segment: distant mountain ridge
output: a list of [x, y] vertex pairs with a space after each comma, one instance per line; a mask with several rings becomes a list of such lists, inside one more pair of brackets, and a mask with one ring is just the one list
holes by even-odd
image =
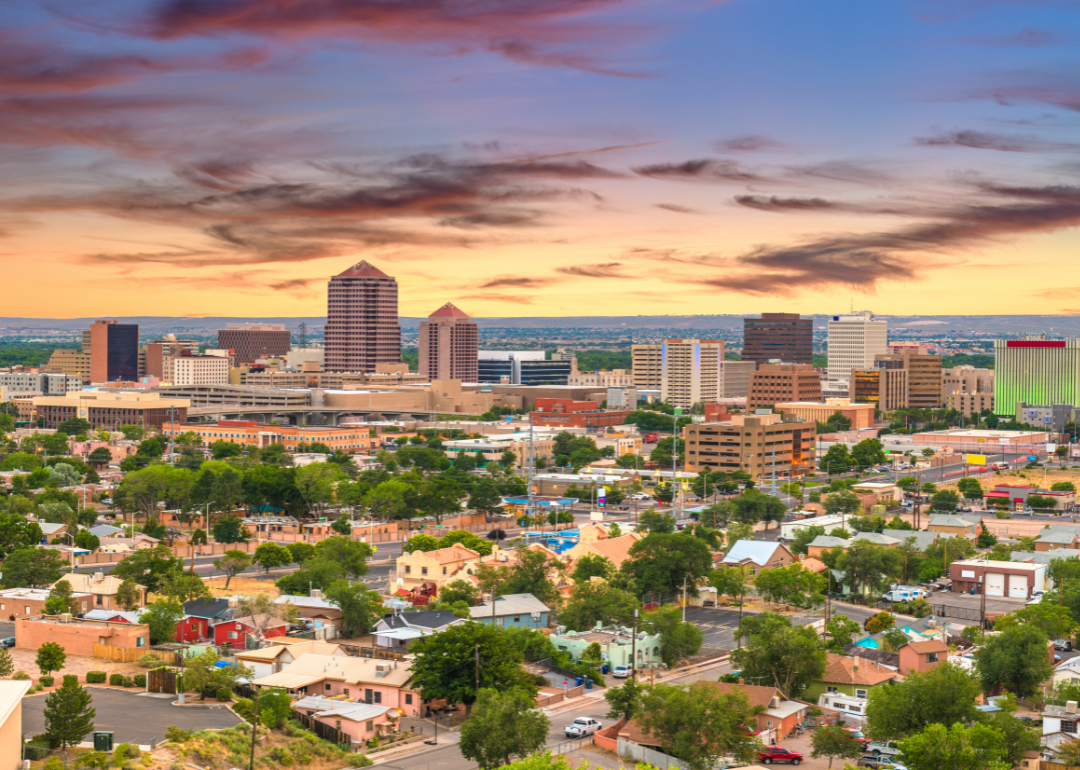
[[[744, 315], [656, 315], [622, 316], [520, 317], [479, 317], [475, 319], [481, 327], [531, 329], [586, 328], [611, 330], [624, 329], [670, 329], [690, 332], [726, 329], [741, 329]], [[0, 335], [16, 330], [44, 330], [75, 331], [85, 329], [95, 320], [103, 317], [127, 323], [135, 323], [148, 332], [184, 331], [207, 334], [232, 323], [280, 323], [294, 331], [302, 321], [312, 332], [325, 325], [326, 317], [228, 317], [104, 316], [65, 319], [0, 317]], [[1044, 315], [893, 315], [881, 314], [876, 316], [889, 321], [891, 328], [931, 332], [991, 332], [1002, 333], [1053, 332], [1068, 336], [1080, 336], [1080, 316]], [[426, 319], [422, 317], [400, 317], [403, 329], [414, 330]], [[823, 329], [830, 315], [803, 314], [814, 319], [816, 327]]]

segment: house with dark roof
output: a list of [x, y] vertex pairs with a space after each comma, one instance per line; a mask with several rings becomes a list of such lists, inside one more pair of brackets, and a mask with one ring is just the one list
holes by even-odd
[[219, 598], [203, 599], [189, 600], [183, 604], [184, 612], [189, 616], [205, 618], [212, 621], [218, 621], [234, 617], [237, 613], [237, 603], [235, 599]]
[[467, 623], [467, 619], [460, 618], [447, 610], [422, 610], [390, 613], [380, 619], [372, 632], [376, 637], [376, 646], [391, 648], [407, 647], [416, 639], [442, 632], [451, 626]]

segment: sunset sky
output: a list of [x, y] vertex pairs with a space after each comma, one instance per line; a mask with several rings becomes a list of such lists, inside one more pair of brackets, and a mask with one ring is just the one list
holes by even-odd
[[0, 315], [38, 317], [158, 315], [313, 316], [325, 314], [326, 281], [363, 258], [400, 280], [402, 315], [426, 315], [450, 300], [477, 317], [781, 312], [834, 313], [854, 305], [886, 314], [1080, 313], [1080, 3], [1075, 0], [194, 0], [107, 0], [88, 4], [2, 0], [0, 9], [0, 245], [5, 289]]

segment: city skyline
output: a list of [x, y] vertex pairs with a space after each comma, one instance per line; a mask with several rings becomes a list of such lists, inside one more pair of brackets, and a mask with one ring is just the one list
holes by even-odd
[[721, 3], [524, 0], [491, 7], [452, 0], [424, 0], [404, 6], [337, 0], [239, 0], [229, 3], [129, 0], [72, 12], [29, 0], [4, 4], [4, 51], [0, 56], [0, 155], [5, 177], [0, 242], [7, 282], [28, 289], [8, 296], [4, 315], [37, 318], [155, 315], [316, 316], [326, 311], [328, 279], [364, 259], [398, 279], [402, 316], [423, 317], [448, 301], [475, 317], [730, 313], [834, 314], [870, 306], [880, 314], [999, 312], [1003, 298], [1014, 313], [1080, 314], [1079, 287], [1069, 280], [1080, 220], [1080, 144], [1075, 139], [1080, 101], [1071, 51], [1080, 35], [1080, 16], [1070, 3], [950, 0], [875, 3], [729, 0]]

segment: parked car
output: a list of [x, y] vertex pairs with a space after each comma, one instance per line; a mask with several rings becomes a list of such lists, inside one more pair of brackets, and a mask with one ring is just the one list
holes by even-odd
[[759, 759], [763, 764], [782, 763], [789, 763], [795, 765], [800, 764], [803, 760], [803, 755], [798, 752], [789, 751], [781, 746], [765, 746], [759, 753]]
[[878, 756], [864, 756], [858, 760], [857, 766], [860, 767], [876, 768], [880, 770], [906, 770], [899, 760], [891, 756], [880, 755]]
[[0, 646], [7, 648], [14, 648], [16, 643], [15, 637], [8, 637], [0, 640]]
[[863, 732], [855, 728], [849, 727], [842, 728], [854, 738], [860, 741], [864, 746], [870, 743], [870, 742]]
[[611, 674], [616, 678], [629, 678], [633, 673], [633, 667], [628, 665], [617, 665]]
[[1060, 651], [1073, 651], [1073, 646], [1071, 640], [1065, 639], [1059, 639], [1054, 641], [1055, 650]]
[[595, 719], [582, 717], [575, 720], [564, 728], [565, 735], [569, 738], [579, 738], [591, 735], [602, 727], [601, 723]]
[[867, 751], [875, 756], [887, 755], [888, 756], [896, 756], [901, 752], [895, 743], [887, 741], [871, 741], [866, 747]]

